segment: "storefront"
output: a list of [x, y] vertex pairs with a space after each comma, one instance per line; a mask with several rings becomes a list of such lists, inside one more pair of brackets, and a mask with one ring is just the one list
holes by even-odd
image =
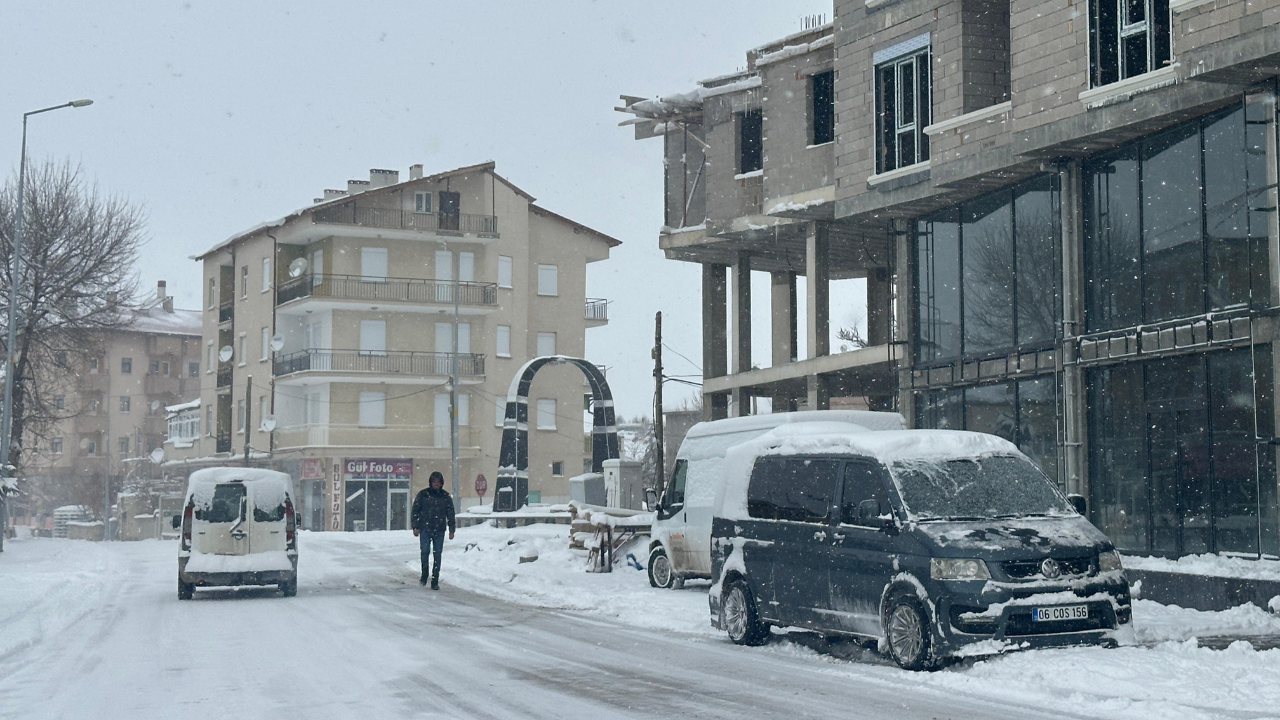
[[413, 471], [413, 459], [346, 459], [342, 466], [344, 485], [344, 523], [346, 531], [404, 530], [409, 528], [410, 488]]

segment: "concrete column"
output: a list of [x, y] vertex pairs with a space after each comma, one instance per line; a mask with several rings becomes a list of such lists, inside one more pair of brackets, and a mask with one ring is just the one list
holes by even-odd
[[830, 394], [825, 377], [818, 375], [810, 375], [806, 377], [807, 391], [807, 410], [826, 410], [830, 409]]
[[798, 334], [796, 293], [797, 289], [796, 274], [792, 272], [772, 272], [771, 277], [771, 328], [772, 366], [781, 366], [795, 361], [797, 357], [797, 340]]
[[[703, 263], [702, 268], [703, 374], [705, 379], [727, 375], [727, 333], [726, 312], [727, 266]], [[728, 398], [722, 395], [704, 395], [704, 417], [711, 419], [727, 418]]]
[[890, 222], [889, 228], [895, 263], [892, 279], [894, 316], [891, 323], [891, 336], [895, 344], [891, 349], [890, 358], [896, 359], [898, 374], [898, 410], [906, 419], [908, 428], [916, 427], [914, 394], [912, 390], [911, 370], [914, 360], [914, 328], [912, 322], [912, 257], [914, 250], [914, 236], [912, 222], [904, 220], [895, 220]]
[[[752, 370], [751, 345], [752, 336], [751, 307], [751, 263], [749, 253], [740, 252], [732, 269], [731, 322], [732, 329], [731, 366], [734, 373], [746, 372]], [[732, 410], [735, 416], [750, 415], [750, 391], [742, 388], [733, 391]]]
[[814, 222], [809, 224], [806, 242], [806, 263], [807, 355], [808, 359], [829, 355], [829, 232], [826, 223]]
[[892, 287], [890, 274], [888, 268], [870, 268], [866, 279], [867, 295], [867, 343], [872, 346], [884, 345], [890, 341], [890, 335], [892, 311]]
[[1061, 191], [1062, 300], [1063, 338], [1060, 360], [1062, 371], [1063, 444], [1060, 470], [1067, 492], [1089, 496], [1084, 443], [1087, 436], [1083, 374], [1076, 360], [1076, 337], [1083, 332], [1083, 305], [1084, 289], [1083, 266], [1083, 177], [1080, 162], [1073, 160], [1062, 163], [1058, 173]]

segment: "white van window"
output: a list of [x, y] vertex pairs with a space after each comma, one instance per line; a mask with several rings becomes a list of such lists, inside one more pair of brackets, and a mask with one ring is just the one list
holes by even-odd
[[284, 503], [280, 502], [272, 506], [263, 507], [263, 505], [260, 501], [256, 500], [254, 510], [254, 522], [276, 522], [284, 520], [286, 509]]
[[757, 460], [753, 468], [748, 489], [748, 514], [754, 518], [821, 523], [827, 520], [841, 463], [834, 460], [805, 458], [765, 457]]
[[245, 485], [238, 483], [216, 484], [212, 499], [207, 507], [202, 508], [197, 504], [194, 514], [196, 519], [212, 523], [231, 523], [240, 520], [242, 504], [247, 494]]
[[678, 459], [673, 470], [671, 481], [665, 492], [664, 506], [669, 508], [683, 505], [685, 501], [685, 492], [688, 463], [683, 459]]

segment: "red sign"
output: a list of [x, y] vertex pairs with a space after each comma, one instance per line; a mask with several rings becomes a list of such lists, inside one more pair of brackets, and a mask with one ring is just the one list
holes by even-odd
[[301, 479], [307, 480], [314, 479], [324, 479], [325, 461], [323, 458], [304, 458], [301, 462]]
[[355, 479], [411, 479], [413, 471], [413, 461], [409, 459], [348, 459], [345, 463], [345, 474]]
[[475, 490], [478, 496], [483, 497], [487, 490], [487, 480], [483, 474], [478, 474], [475, 481]]

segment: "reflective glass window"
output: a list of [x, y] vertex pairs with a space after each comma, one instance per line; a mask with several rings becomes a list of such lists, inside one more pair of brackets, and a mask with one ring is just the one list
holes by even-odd
[[1085, 181], [1086, 281], [1086, 321], [1090, 331], [1135, 325], [1141, 323], [1141, 230], [1139, 206], [1139, 178], [1136, 151], [1129, 149], [1115, 157], [1089, 167]]
[[1056, 483], [1060, 480], [1057, 473], [1058, 445], [1056, 414], [1057, 407], [1056, 382], [1054, 376], [1045, 376], [1017, 382], [1017, 433], [1015, 441], [1020, 450], [1037, 463], [1048, 477]]
[[1015, 387], [1011, 382], [968, 388], [964, 390], [964, 414], [966, 430], [997, 435], [1013, 442], [1016, 438]]
[[1146, 552], [1149, 544], [1149, 501], [1147, 475], [1147, 455], [1142, 366], [1135, 364], [1098, 369], [1089, 373], [1087, 390], [1090, 460], [1090, 507], [1093, 521], [1123, 551]]
[[1014, 201], [1014, 229], [1016, 264], [1016, 306], [1017, 344], [1021, 346], [1043, 344], [1053, 340], [1057, 313], [1056, 292], [1059, 264], [1056, 231], [1058, 223], [1053, 176], [1045, 175], [1031, 181], [1017, 192]]
[[953, 212], [920, 223], [917, 244], [917, 356], [921, 361], [957, 357], [961, 354], [960, 279], [960, 250], [959, 227]]
[[965, 205], [962, 210], [963, 294], [964, 349], [966, 354], [983, 353], [1013, 346], [1013, 299], [1014, 268], [1011, 206], [1009, 194], [1001, 192]]
[[1146, 318], [1148, 322], [1187, 316], [1203, 312], [1201, 243], [1200, 146], [1198, 127], [1191, 124], [1144, 142], [1142, 152], [1143, 241]]

